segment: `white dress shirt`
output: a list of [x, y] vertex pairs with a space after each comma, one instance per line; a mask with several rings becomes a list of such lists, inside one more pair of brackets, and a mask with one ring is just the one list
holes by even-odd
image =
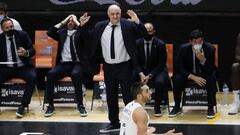
[[126, 48], [124, 44], [121, 27], [120, 23], [117, 24], [114, 31], [114, 43], [115, 59], [111, 59], [111, 50], [110, 52], [111, 44], [111, 39], [112, 25], [113, 25], [110, 21], [109, 23], [106, 27], [102, 35], [101, 40], [101, 44], [103, 57], [106, 63], [111, 64], [117, 64], [119, 63], [128, 61], [130, 58], [129, 54], [127, 52]]
[[76, 52], [75, 45], [74, 41], [75, 35], [76, 30], [69, 31], [68, 29], [68, 33], [64, 44], [63, 49], [61, 53], [62, 58], [61, 62], [71, 62], [72, 60], [70, 45], [70, 36], [73, 35], [73, 44], [75, 53], [74, 53], [76, 56], [76, 61], [79, 61], [79, 59]]

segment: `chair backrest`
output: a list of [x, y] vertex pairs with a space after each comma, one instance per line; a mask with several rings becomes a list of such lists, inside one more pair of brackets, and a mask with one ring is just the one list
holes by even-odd
[[170, 77], [173, 75], [173, 44], [166, 44], [167, 57], [167, 61], [168, 73]]
[[35, 33], [35, 45], [34, 45], [36, 52], [35, 60], [35, 64], [36, 68], [53, 68], [51, 67], [55, 66], [56, 58], [57, 46], [57, 42], [51, 38], [47, 36], [46, 32], [48, 32], [45, 30], [36, 30]]

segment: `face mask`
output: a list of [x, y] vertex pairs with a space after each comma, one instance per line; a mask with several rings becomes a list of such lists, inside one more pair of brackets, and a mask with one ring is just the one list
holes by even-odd
[[8, 37], [12, 37], [14, 34], [14, 30], [10, 30], [5, 32]]
[[0, 15], [0, 23], [4, 18], [4, 16], [2, 15]]
[[193, 45], [193, 48], [196, 50], [200, 50], [202, 48], [202, 44], [195, 44], [197, 45]]
[[145, 38], [146, 41], [150, 41], [154, 35], [152, 34], [147, 34], [147, 36]]

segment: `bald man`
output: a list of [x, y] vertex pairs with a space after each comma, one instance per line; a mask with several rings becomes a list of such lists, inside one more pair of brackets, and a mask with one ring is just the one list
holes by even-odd
[[[109, 112], [108, 116], [111, 123], [105, 128], [100, 130], [100, 133], [106, 133], [119, 131], [120, 127], [119, 120], [118, 92], [119, 84], [121, 87], [122, 94], [123, 96], [123, 100], [125, 105], [132, 101], [132, 97], [130, 91], [130, 87], [133, 81], [133, 75], [132, 77], [133, 68], [136, 64], [136, 54], [137, 56], [136, 47], [136, 39], [146, 34], [146, 30], [144, 26], [140, 21], [138, 17], [134, 11], [128, 9], [127, 14], [129, 15], [130, 19], [121, 18], [121, 10], [119, 6], [115, 5], [110, 5], [108, 9], [107, 14], [109, 19], [104, 21], [98, 22], [95, 26], [92, 38], [91, 58], [98, 61], [96, 65], [103, 63], [104, 65], [104, 80], [106, 85], [107, 99], [108, 108]], [[89, 17], [87, 15], [79, 19], [85, 24], [85, 20], [88, 21]]]
[[138, 54], [137, 60], [138, 66], [137, 70], [136, 70], [134, 78], [135, 78], [135, 81], [139, 81], [143, 82], [147, 84], [153, 88], [155, 88], [155, 92], [154, 97], [155, 101], [154, 108], [154, 115], [157, 117], [161, 116], [160, 104], [164, 97], [166, 101], [166, 92], [167, 94], [166, 87], [166, 83], [168, 79], [167, 67], [166, 63], [167, 55], [166, 49], [165, 42], [161, 40], [157, 37], [155, 35], [156, 32], [154, 27], [153, 24], [148, 22], [148, 23], [143, 24], [147, 30], [148, 34], [143, 38], [141, 38], [136, 41]]

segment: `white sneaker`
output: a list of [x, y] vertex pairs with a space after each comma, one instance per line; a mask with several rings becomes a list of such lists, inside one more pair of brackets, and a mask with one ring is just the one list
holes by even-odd
[[228, 113], [229, 115], [233, 115], [238, 113], [240, 110], [240, 103], [238, 102], [233, 102], [233, 103]]

